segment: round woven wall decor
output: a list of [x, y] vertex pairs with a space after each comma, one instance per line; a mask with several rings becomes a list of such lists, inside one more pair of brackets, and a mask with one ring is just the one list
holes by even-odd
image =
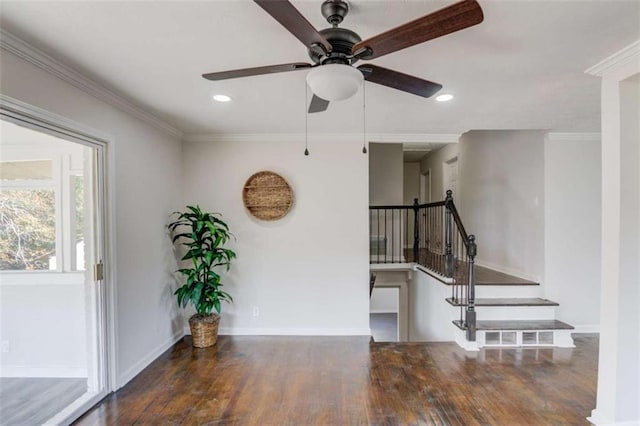
[[243, 189], [243, 202], [250, 214], [259, 219], [267, 221], [277, 220], [285, 216], [289, 211], [293, 202], [293, 194], [292, 190], [284, 178], [277, 174], [269, 171], [261, 171], [252, 175], [246, 182]]

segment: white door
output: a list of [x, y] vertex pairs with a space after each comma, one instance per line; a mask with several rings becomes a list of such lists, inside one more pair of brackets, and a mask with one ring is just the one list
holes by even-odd
[[0, 310], [2, 317], [0, 324], [0, 400], [1, 424], [57, 424], [71, 421], [107, 393], [105, 331], [104, 286], [102, 277], [97, 275], [104, 252], [103, 205], [100, 171], [103, 152], [100, 147], [69, 140], [70, 136], [60, 134], [32, 123], [28, 126], [18, 120], [4, 121], [4, 114], [0, 126]]

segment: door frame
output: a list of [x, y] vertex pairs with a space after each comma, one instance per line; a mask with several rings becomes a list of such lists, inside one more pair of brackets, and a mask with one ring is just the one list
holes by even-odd
[[103, 212], [96, 223], [96, 232], [98, 236], [96, 259], [102, 259], [104, 266], [104, 279], [98, 285], [97, 297], [98, 341], [98, 362], [100, 379], [104, 385], [102, 391], [92, 397], [71, 406], [49, 421], [56, 423], [71, 423], [108, 394], [116, 390], [117, 384], [117, 342], [116, 335], [117, 327], [115, 274], [116, 270], [114, 249], [115, 245], [115, 224], [113, 211], [114, 203], [114, 195], [111, 189], [115, 187], [115, 179], [113, 155], [113, 137], [98, 130], [84, 125], [2, 94], [0, 94], [0, 118], [9, 122], [60, 138], [96, 149], [96, 207]]

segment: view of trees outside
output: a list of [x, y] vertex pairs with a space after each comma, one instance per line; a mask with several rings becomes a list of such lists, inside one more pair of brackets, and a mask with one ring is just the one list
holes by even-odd
[[[0, 270], [50, 270], [49, 259], [56, 256], [55, 193], [53, 189], [33, 189], [3, 188], [0, 194]], [[75, 204], [74, 209], [76, 225], [74, 231], [76, 244], [83, 240], [84, 214], [84, 182], [82, 176], [73, 176], [71, 183], [75, 198]], [[79, 262], [75, 269], [84, 270], [84, 265]]]
[[49, 270], [49, 257], [55, 256], [55, 194], [53, 189], [9, 189], [3, 188], [0, 194], [0, 270]]

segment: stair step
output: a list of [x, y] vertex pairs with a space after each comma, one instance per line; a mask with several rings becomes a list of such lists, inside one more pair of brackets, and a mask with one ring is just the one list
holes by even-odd
[[[488, 320], [486, 321], [477, 321], [476, 326], [476, 330], [527, 330], [571, 330], [575, 328], [568, 324], [558, 320]], [[462, 330], [466, 330], [466, 327], [461, 320], [453, 320], [454, 325]]]
[[[474, 306], [481, 307], [522, 307], [545, 306], [559, 306], [559, 304], [550, 300], [541, 298], [477, 298]], [[459, 299], [455, 300], [452, 298], [446, 298], [446, 301], [453, 306], [467, 306], [468, 304], [466, 299]]]

